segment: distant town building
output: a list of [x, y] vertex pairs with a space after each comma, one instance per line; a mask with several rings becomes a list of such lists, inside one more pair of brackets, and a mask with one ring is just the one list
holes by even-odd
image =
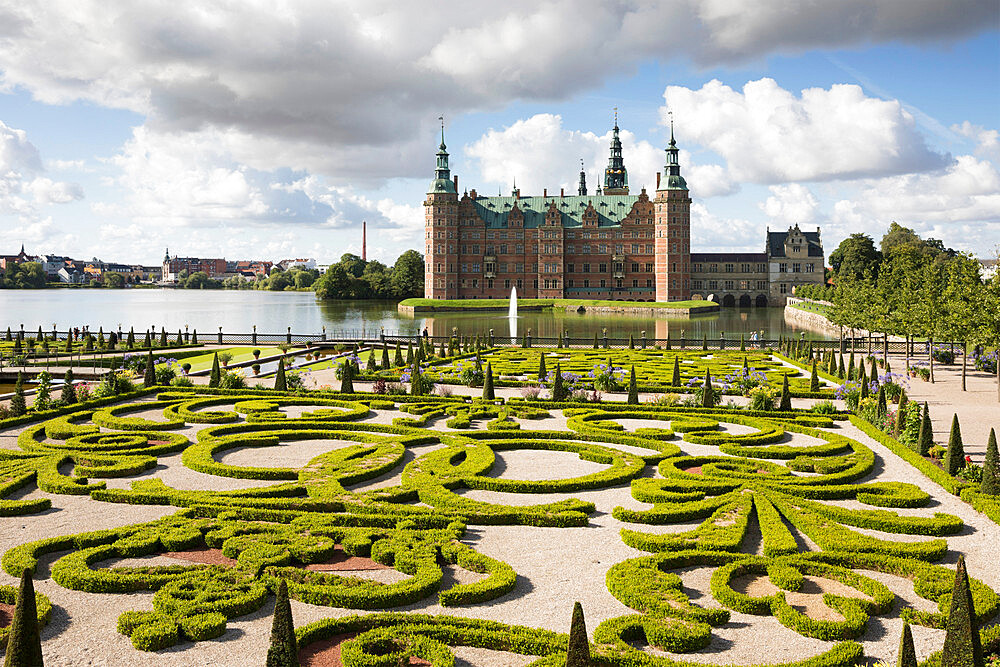
[[452, 177], [442, 128], [435, 173], [425, 201], [425, 297], [437, 299], [507, 298], [514, 286], [522, 298], [575, 298], [632, 301], [673, 301], [701, 298], [712, 299], [725, 306], [781, 306], [797, 285], [824, 281], [824, 254], [819, 231], [805, 233], [795, 224], [786, 231], [767, 231], [763, 253], [692, 253], [690, 246], [690, 195], [679, 166], [679, 151], [672, 130], [663, 171], [656, 174], [656, 191], [651, 198], [644, 189], [631, 195], [616, 118], [608, 165], [596, 194], [588, 194], [585, 171], [580, 170], [577, 194], [525, 196], [515, 187], [509, 196], [480, 196], [474, 189], [459, 196], [458, 177]]
[[305, 270], [313, 270], [317, 269], [316, 260], [311, 258], [305, 259], [300, 258], [298, 259], [287, 259], [279, 261], [276, 265], [284, 271], [294, 268]]
[[998, 269], [998, 259], [979, 259], [980, 267], [980, 278], [985, 281], [990, 279], [997, 275]]
[[227, 263], [225, 259], [214, 258], [210, 259], [189, 257], [170, 256], [168, 248], [163, 261], [161, 281], [166, 282], [177, 282], [182, 271], [186, 271], [188, 276], [197, 272], [204, 272], [211, 278], [224, 278], [227, 271]]
[[20, 264], [29, 261], [34, 261], [34, 258], [26, 253], [23, 244], [22, 245], [19, 253], [15, 255], [0, 255], [0, 270], [6, 271], [9, 265]]
[[60, 268], [57, 274], [58, 280], [63, 283], [70, 284], [83, 284], [89, 281], [87, 274], [80, 268], [70, 263]]

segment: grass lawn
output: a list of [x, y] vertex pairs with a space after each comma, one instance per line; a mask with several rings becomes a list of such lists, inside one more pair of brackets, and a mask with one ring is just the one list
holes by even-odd
[[[253, 360], [252, 350], [256, 349], [260, 349], [262, 358], [282, 353], [280, 349], [276, 347], [259, 347], [247, 346], [245, 347], [234, 347], [217, 350], [220, 352], [227, 351], [234, 356], [229, 363], [232, 364]], [[192, 372], [211, 369], [215, 350], [205, 354], [184, 358], [181, 363], [190, 363]], [[163, 351], [168, 354], [169, 350]]]

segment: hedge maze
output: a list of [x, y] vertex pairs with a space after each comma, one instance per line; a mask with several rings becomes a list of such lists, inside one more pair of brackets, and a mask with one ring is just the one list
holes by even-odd
[[[873, 480], [877, 456], [868, 446], [839, 432], [846, 415], [629, 405], [331, 393], [291, 395], [267, 390], [170, 389], [142, 391], [115, 405], [84, 405], [23, 427], [14, 449], [0, 449], [0, 514], [30, 516], [51, 507], [52, 498], [9, 499], [15, 490], [33, 485], [50, 494], [88, 495], [98, 503], [175, 506], [176, 512], [153, 522], [29, 541], [3, 553], [2, 568], [13, 577], [35, 569], [45, 554], [60, 554], [49, 570], [60, 587], [101, 595], [153, 591], [152, 606], [121, 614], [116, 628], [143, 652], [221, 636], [229, 621], [260, 609], [284, 580], [291, 598], [311, 605], [359, 610], [358, 614], [297, 627], [298, 646], [350, 633], [340, 652], [345, 666], [396, 665], [411, 655], [443, 667], [455, 664], [451, 646], [468, 645], [538, 656], [533, 666], [564, 664], [567, 634], [482, 619], [392, 611], [427, 600], [449, 608], [487, 605], [513, 592], [519, 575], [511, 566], [468, 545], [470, 527], [511, 526], [591, 529], [596, 504], [573, 497], [577, 492], [628, 489], [639, 508], [615, 506], [622, 542], [644, 554], [611, 565], [601, 586], [634, 613], [601, 620], [594, 631], [591, 652], [602, 665], [668, 667], [688, 662], [643, 650], [642, 645], [679, 655], [705, 648], [733, 613], [769, 616], [803, 636], [830, 642], [823, 652], [796, 663], [803, 667], [855, 665], [869, 620], [900, 606], [892, 590], [859, 570], [885, 573], [913, 581], [914, 593], [936, 605], [934, 613], [904, 607], [900, 613], [910, 623], [941, 629], [950, 600], [954, 571], [939, 564], [948, 551], [948, 538], [965, 527], [959, 517], [925, 508], [932, 499], [913, 484]], [[600, 466], [595, 472], [552, 479], [513, 479], [493, 472], [505, 452], [557, 451]], [[105, 479], [135, 475], [155, 468], [160, 457], [180, 453], [183, 466], [207, 475], [274, 483], [225, 491], [179, 489], [149, 473], [126, 488], [109, 488]], [[268, 449], [307, 441], [339, 441], [301, 467], [268, 466]], [[345, 556], [369, 559], [398, 573], [394, 584], [340, 573], [323, 566]], [[505, 375], [524, 375], [537, 368], [539, 350], [492, 352], [492, 367]], [[711, 567], [711, 595], [721, 608], [696, 603], [684, 592], [682, 569]], [[686, 353], [685, 377], [742, 364], [744, 354]], [[221, 565], [177, 560], [177, 564], [119, 565], [116, 561], [195, 551], [219, 552]], [[972, 581], [975, 614], [982, 623], [1000, 611], [1000, 597], [983, 582]], [[549, 503], [509, 504], [474, 499], [467, 491], [560, 495]], [[819, 586], [832, 618], [814, 618], [796, 601]], [[552, 350], [582, 368], [604, 355]], [[464, 583], [446, 583], [444, 567], [454, 565], [476, 575]], [[254, 451], [258, 465], [227, 464], [225, 456], [232, 451]], [[674, 363], [671, 351], [631, 350], [627, 354]], [[530, 428], [540, 418], [559, 418], [566, 428], [549, 431]], [[750, 364], [763, 369], [769, 356], [747, 351]], [[643, 370], [644, 382], [653, 382], [665, 371], [655, 366]], [[40, 595], [38, 616], [47, 618], [52, 606]], [[984, 642], [995, 648], [997, 633], [984, 633]], [[565, 567], [573, 569], [573, 553], [567, 553]]]

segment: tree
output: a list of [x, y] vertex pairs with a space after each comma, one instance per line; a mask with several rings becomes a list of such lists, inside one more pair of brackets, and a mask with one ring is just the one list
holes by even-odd
[[945, 469], [949, 475], [956, 475], [965, 465], [965, 454], [957, 414], [954, 414], [945, 461]]
[[354, 367], [353, 363], [350, 359], [346, 359], [341, 365], [341, 386], [340, 391], [344, 394], [354, 394], [353, 381], [353, 377]]
[[810, 392], [818, 392], [820, 387], [819, 379], [817, 369], [817, 360], [813, 359], [812, 366], [810, 381]]
[[538, 374], [537, 376], [539, 381], [544, 381], [547, 375], [545, 364], [545, 355], [544, 350], [540, 355], [539, 359], [539, 363]]
[[298, 652], [291, 609], [287, 589], [287, 583], [285, 579], [280, 579], [277, 592], [269, 645], [266, 663], [267, 667], [293, 667], [299, 665], [297, 656]]
[[[213, 361], [210, 374], [209, 387], [218, 387], [221, 379], [221, 376], [219, 364], [218, 352], [213, 353]], [[149, 353], [151, 361], [151, 350]]]
[[924, 456], [928, 455], [931, 447], [933, 447], [933, 437], [932, 424], [929, 415], [929, 410], [927, 402], [925, 401], [921, 422], [916, 445], [918, 453]]
[[909, 624], [904, 622], [899, 651], [898, 653], [896, 667], [917, 667], [918, 665], [912, 635]]
[[382, 370], [389, 370], [391, 367], [390, 359], [388, 351], [388, 345], [383, 344], [381, 352], [381, 361], [380, 365]]
[[867, 275], [877, 275], [882, 254], [877, 250], [871, 237], [862, 233], [855, 233], [842, 241], [836, 249], [829, 255], [829, 260], [832, 267], [839, 279], [850, 278], [861, 280]]
[[67, 405], [76, 403], [78, 399], [77, 398], [72, 369], [68, 368], [65, 374], [61, 394], [61, 400]]
[[706, 368], [706, 373], [703, 387], [702, 400], [702, 407], [709, 408], [714, 407], [714, 392], [711, 379], [710, 370]]
[[942, 333], [952, 340], [957, 340], [963, 342], [962, 365], [962, 390], [966, 392], [967, 361], [969, 344], [982, 328], [985, 312], [982, 306], [986, 300], [983, 293], [985, 289], [979, 275], [980, 264], [975, 257], [965, 254], [956, 256], [947, 263], [943, 300]]
[[557, 363], [552, 388], [552, 400], [555, 402], [560, 402], [566, 399], [570, 392], [565, 388], [561, 371], [561, 364]]
[[424, 289], [424, 263], [423, 258], [416, 250], [407, 250], [397, 259], [393, 267], [390, 279], [393, 295], [398, 298], [418, 297], [423, 295]]
[[38, 625], [36, 600], [31, 571], [25, 567], [22, 573], [11, 626], [7, 640], [6, 655], [3, 667], [43, 667], [40, 632]]
[[681, 383], [681, 377], [679, 361], [679, 357], [675, 355], [673, 368], [672, 379], [671, 385], [675, 387], [679, 387]]
[[18, 289], [38, 289], [46, 287], [46, 276], [40, 263], [36, 262], [26, 262], [19, 264], [13, 264], [9, 266], [5, 274], [0, 274], [0, 287]]
[[[147, 354], [144, 377], [143, 383], [145, 387], [152, 387], [156, 385], [156, 377], [154, 364], [151, 349]], [[217, 368], [213, 366], [213, 371], [217, 372]]]
[[995, 429], [991, 428], [989, 436], [983, 470], [983, 475], [980, 489], [982, 493], [992, 495], [1000, 495], [1000, 469], [998, 469], [998, 449]]
[[340, 299], [346, 298], [351, 286], [351, 279], [342, 265], [335, 264], [330, 266], [326, 272], [315, 282], [313, 286], [317, 298], [325, 300]]
[[566, 667], [590, 667], [590, 661], [589, 642], [581, 602], [575, 602], [571, 622], [566, 660]]
[[785, 411], [789, 411], [792, 409], [790, 392], [787, 373], [783, 375], [783, 381], [779, 406], [778, 410]]
[[278, 367], [275, 376], [275, 382], [273, 387], [276, 391], [287, 392], [287, 384], [285, 371], [284, 356], [278, 359]]
[[491, 364], [487, 362], [483, 388], [482, 398], [485, 400], [495, 400], [495, 395], [493, 378]]
[[628, 389], [627, 404], [634, 404], [632, 405], [639, 404], [636, 377], [635, 368], [632, 364], [630, 372], [629, 384]]
[[124, 288], [126, 283], [125, 278], [122, 274], [113, 272], [104, 274], [104, 285], [109, 288], [118, 289]]
[[982, 667], [983, 663], [982, 647], [977, 625], [966, 567], [964, 554], [959, 554], [950, 607], [947, 622], [945, 639], [940, 663], [941, 667]]
[[217, 289], [221, 287], [221, 283], [210, 278], [206, 272], [202, 271], [198, 271], [190, 275], [184, 282], [183, 287], [187, 289]]
[[921, 244], [921, 240], [914, 230], [900, 225], [896, 222], [892, 221], [889, 228], [881, 240], [880, 245], [880, 250], [883, 256], [889, 256], [897, 247], [909, 244]]
[[15, 390], [10, 402], [10, 411], [12, 416], [21, 416], [27, 413], [27, 408], [24, 391], [23, 382], [23, 375], [19, 370], [15, 386]]

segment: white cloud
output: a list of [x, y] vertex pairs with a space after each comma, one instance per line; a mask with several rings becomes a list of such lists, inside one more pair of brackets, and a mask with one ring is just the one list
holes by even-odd
[[968, 121], [964, 121], [961, 125], [953, 125], [950, 129], [956, 132], [975, 141], [976, 145], [975, 153], [978, 155], [986, 156], [996, 160], [1000, 160], [1000, 131], [993, 129], [987, 129], [981, 126], [973, 124]]
[[762, 252], [764, 245], [764, 228], [761, 224], [740, 218], [720, 217], [711, 213], [704, 204], [694, 202], [691, 206], [691, 248], [693, 253], [706, 252]]
[[83, 198], [83, 189], [75, 183], [57, 182], [41, 175], [45, 170], [38, 150], [29, 140], [25, 131], [9, 127], [0, 120], [0, 214], [16, 214], [23, 225], [27, 221], [40, 223], [39, 209], [52, 204], [63, 204]]
[[866, 97], [859, 86], [842, 84], [827, 89], [813, 88], [802, 90], [800, 97], [782, 88], [771, 78], [747, 82], [739, 92], [714, 79], [697, 90], [669, 85], [663, 94], [667, 105], [661, 108], [663, 124], [668, 109], [674, 112], [679, 143], [692, 142], [707, 147], [724, 158], [732, 179], [745, 182], [772, 183], [845, 179], [920, 171], [944, 166], [946, 159], [928, 149], [911, 116], [898, 102]]
[[770, 195], [760, 206], [761, 210], [774, 222], [788, 225], [799, 224], [807, 224], [815, 222], [819, 205], [817, 199], [808, 188], [800, 184], [769, 186]]

